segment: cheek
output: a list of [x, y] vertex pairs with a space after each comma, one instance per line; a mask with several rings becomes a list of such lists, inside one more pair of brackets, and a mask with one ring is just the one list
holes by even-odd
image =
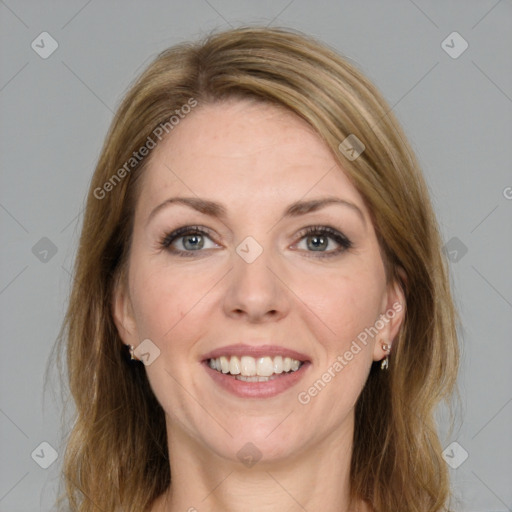
[[139, 335], [153, 339], [161, 339], [166, 332], [183, 317], [187, 302], [187, 290], [178, 279], [172, 279], [172, 273], [163, 269], [153, 268], [150, 263], [141, 261], [139, 265], [134, 257], [133, 268], [131, 284], [131, 294]]
[[[373, 357], [372, 347], [375, 339], [364, 330], [372, 327], [379, 316], [383, 282], [375, 272], [354, 271], [333, 274], [330, 279], [310, 283], [307, 287], [303, 287], [302, 291], [308, 299], [305, 303], [316, 315], [309, 315], [309, 329], [313, 332], [317, 342], [323, 349], [318, 352], [319, 360], [314, 372], [301, 388], [297, 397], [300, 404], [306, 404], [312, 417], [323, 416], [326, 409], [330, 411], [326, 426], [335, 427], [355, 405], [366, 382]], [[321, 318], [320, 324], [315, 318]]]
[[305, 298], [304, 302], [310, 311], [314, 312], [325, 328], [323, 332], [327, 335], [327, 339], [332, 340], [335, 348], [340, 350], [366, 328], [374, 324], [379, 315], [382, 298], [382, 294], [385, 289], [385, 279], [377, 266], [356, 264], [327, 273], [319, 274], [307, 279], [301, 279], [296, 285], [295, 289], [299, 290], [298, 295]]
[[139, 262], [134, 258], [133, 268], [138, 269], [132, 273], [132, 280], [131, 295], [133, 299], [136, 321], [141, 339], [145, 337], [152, 339], [163, 348], [172, 340], [173, 346], [177, 348], [182, 341], [188, 339], [187, 333], [193, 336], [197, 329], [197, 323], [193, 319], [202, 311], [201, 303], [208, 301], [208, 294], [218, 278], [210, 272], [205, 271], [201, 272], [192, 264], [188, 269], [184, 266], [172, 268], [164, 258], [158, 258], [160, 261], [139, 258]]

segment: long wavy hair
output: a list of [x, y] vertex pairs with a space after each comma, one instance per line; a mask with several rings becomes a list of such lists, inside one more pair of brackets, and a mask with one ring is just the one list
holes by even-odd
[[[115, 114], [91, 180], [74, 268], [69, 304], [56, 346], [59, 367], [64, 370], [74, 404], [72, 427], [66, 442], [63, 472], [64, 490], [61, 499], [71, 511], [146, 511], [171, 483], [164, 413], [150, 388], [143, 364], [130, 362], [113, 320], [112, 303], [114, 287], [126, 277], [139, 178], [151, 160], [151, 148], [143, 159], [131, 160], [165, 126], [172, 137], [171, 119], [194, 101], [201, 105], [233, 98], [248, 98], [284, 107], [306, 121], [330, 149], [365, 201], [373, 220], [389, 280], [395, 280], [405, 289], [406, 315], [389, 357], [389, 371], [383, 372], [375, 362], [356, 405], [351, 474], [351, 498], [367, 500], [376, 512], [437, 512], [450, 510], [452, 492], [434, 415], [441, 400], [448, 405], [453, 429], [453, 395], [460, 397], [456, 382], [459, 360], [457, 333], [458, 319], [451, 294], [447, 264], [442, 251], [440, 233], [427, 188], [417, 160], [393, 112], [374, 85], [355, 66], [332, 49], [310, 37], [290, 29], [245, 27], [211, 34], [199, 42], [180, 44], [161, 52], [130, 87]], [[366, 147], [357, 159], [351, 159], [339, 146], [349, 135], [355, 135]]]

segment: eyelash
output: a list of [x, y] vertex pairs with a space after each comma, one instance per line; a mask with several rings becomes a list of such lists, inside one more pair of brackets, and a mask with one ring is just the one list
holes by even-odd
[[[317, 251], [306, 251], [313, 253], [319, 252], [314, 257], [326, 258], [335, 256], [353, 247], [352, 242], [344, 235], [340, 232], [328, 226], [311, 226], [299, 232], [299, 241], [306, 237], [315, 235], [326, 236], [334, 240], [340, 247], [332, 251], [327, 252]], [[160, 247], [169, 251], [181, 257], [194, 257], [194, 252], [204, 252], [202, 251], [178, 250], [170, 248], [171, 244], [178, 239], [190, 235], [197, 235], [197, 234], [211, 238], [210, 232], [199, 226], [184, 226], [170, 233], [164, 235], [159, 242]]]

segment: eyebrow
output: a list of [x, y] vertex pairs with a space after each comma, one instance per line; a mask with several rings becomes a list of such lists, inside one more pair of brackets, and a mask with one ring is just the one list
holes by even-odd
[[[226, 209], [222, 204], [212, 201], [204, 199], [192, 197], [173, 197], [166, 200], [153, 209], [149, 215], [146, 224], [147, 225], [158, 212], [172, 204], [181, 204], [189, 207], [203, 214], [224, 220], [228, 217]], [[289, 205], [284, 212], [282, 218], [293, 217], [297, 217], [309, 213], [317, 211], [329, 205], [335, 204], [349, 207], [358, 214], [366, 227], [366, 220], [363, 213], [359, 207], [351, 202], [341, 198], [329, 196], [306, 201], [297, 201]]]

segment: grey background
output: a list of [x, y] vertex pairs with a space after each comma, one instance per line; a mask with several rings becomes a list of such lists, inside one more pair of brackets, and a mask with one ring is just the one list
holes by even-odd
[[[455, 1], [395, 0], [391, 1], [289, 0], [260, 1], [211, 0], [133, 2], [63, 1], [44, 2], [0, 0], [0, 70], [1, 162], [0, 222], [2, 231], [0, 285], [2, 340], [0, 360], [1, 395], [0, 400], [1, 459], [0, 508], [2, 512], [52, 510], [63, 452], [57, 381], [43, 394], [44, 368], [61, 323], [69, 291], [70, 270], [77, 245], [87, 187], [112, 115], [129, 83], [161, 49], [201, 35], [210, 29], [257, 23], [293, 27], [318, 37], [355, 61], [383, 92], [405, 129], [425, 171], [451, 260], [451, 277], [462, 323], [462, 365], [459, 382], [464, 404], [457, 429], [442, 441], [451, 457], [459, 466], [449, 471], [459, 500], [458, 511], [512, 511], [512, 373], [509, 368], [512, 355], [512, 281], [511, 276], [512, 222], [512, 5], [510, 0]], [[45, 30], [59, 43], [56, 52], [43, 60], [30, 45]], [[470, 46], [457, 58], [452, 58], [441, 45], [451, 32], [458, 31]], [[51, 457], [48, 447], [38, 447], [45, 440], [60, 454], [47, 470], [39, 466]], [[447, 40], [453, 51], [461, 48], [460, 42]], [[446, 421], [440, 409], [440, 430], [445, 431]], [[43, 252], [50, 247], [46, 236], [58, 252]]]

